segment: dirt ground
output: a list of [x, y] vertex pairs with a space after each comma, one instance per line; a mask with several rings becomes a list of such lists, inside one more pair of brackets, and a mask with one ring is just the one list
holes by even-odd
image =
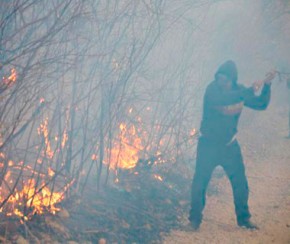
[[287, 105], [274, 101], [266, 111], [260, 112], [244, 111], [240, 122], [239, 141], [243, 152], [250, 189], [249, 204], [252, 215], [252, 220], [260, 229], [256, 231], [251, 231], [242, 229], [236, 226], [233, 201], [230, 184], [225, 176], [211, 179], [210, 184], [216, 186], [218, 190], [218, 194], [212, 194], [207, 197], [207, 203], [204, 212], [204, 219], [199, 231], [195, 232], [186, 229], [188, 224], [186, 210], [182, 221], [185, 229], [172, 231], [163, 237], [163, 243], [167, 244], [186, 243], [266, 243], [290, 243], [290, 141], [285, 138], [288, 133], [288, 109]]

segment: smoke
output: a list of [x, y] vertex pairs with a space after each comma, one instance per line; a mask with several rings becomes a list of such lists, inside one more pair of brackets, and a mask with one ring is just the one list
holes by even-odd
[[[202, 98], [206, 85], [211, 81], [218, 66], [227, 59], [232, 59], [237, 63], [239, 71], [239, 82], [249, 85], [255, 80], [263, 78], [266, 72], [274, 68], [289, 70], [290, 33], [289, 28], [289, 1], [215, 1], [211, 0], [153, 1], [56, 1], [51, 3], [32, 1], [21, 3], [15, 0], [7, 2], [0, 8], [1, 14], [0, 24], [1, 30], [1, 76], [7, 76], [12, 68], [16, 69], [18, 78], [14, 86], [5, 90], [1, 99], [1, 149], [14, 157], [28, 159], [23, 163], [37, 162], [39, 154], [32, 150], [45, 150], [45, 140], [37, 135], [37, 129], [44, 120], [49, 126], [46, 141], [53, 141], [52, 150], [55, 154], [48, 163], [54, 169], [64, 169], [73, 177], [85, 181], [92, 170], [97, 170], [99, 179], [104, 173], [108, 179], [109, 170], [104, 170], [103, 163], [110, 161], [110, 151], [118, 138], [120, 124], [126, 123], [128, 128], [136, 128], [145, 145], [143, 152], [145, 160], [160, 153], [171, 158], [191, 160], [194, 156], [193, 144], [187, 144], [185, 139], [194, 129], [198, 128], [201, 116]], [[61, 142], [64, 137], [66, 142], [65, 147], [61, 148]], [[134, 113], [128, 113], [131, 108]]]

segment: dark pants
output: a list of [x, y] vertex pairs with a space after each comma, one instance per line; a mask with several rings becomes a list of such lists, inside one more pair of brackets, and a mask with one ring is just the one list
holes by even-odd
[[203, 137], [200, 137], [197, 148], [197, 157], [195, 174], [192, 183], [192, 197], [190, 214], [189, 219], [190, 221], [201, 222], [202, 218], [202, 212], [205, 206], [206, 200], [206, 190], [211, 177], [212, 173], [216, 166], [221, 165], [229, 178], [233, 192], [236, 216], [238, 221], [248, 220], [251, 216], [248, 207], [248, 193], [249, 195], [248, 185], [245, 173], [245, 169], [239, 143], [235, 140], [229, 145], [223, 145], [209, 140]]

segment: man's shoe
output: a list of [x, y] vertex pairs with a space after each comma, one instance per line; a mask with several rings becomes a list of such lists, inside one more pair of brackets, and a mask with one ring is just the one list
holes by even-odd
[[241, 226], [239, 227], [251, 230], [257, 230], [259, 229], [258, 226], [257, 226], [250, 221], [249, 220], [245, 220], [243, 221], [238, 221], [238, 226]]
[[191, 220], [190, 223], [191, 228], [196, 231], [197, 230], [199, 229], [201, 222], [202, 221], [199, 221]]

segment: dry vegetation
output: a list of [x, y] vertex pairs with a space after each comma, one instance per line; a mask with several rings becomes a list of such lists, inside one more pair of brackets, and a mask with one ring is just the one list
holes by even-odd
[[[242, 79], [255, 79], [275, 64], [280, 69], [287, 69], [287, 56], [284, 51], [289, 49], [289, 3], [285, 1], [256, 1], [249, 12], [247, 3], [234, 4], [230, 1], [184, 0], [178, 2], [158, 0], [125, 1], [87, 0], [83, 1], [61, 0], [42, 1], [28, 0], [1, 1], [0, 9], [0, 241], [13, 242], [68, 241], [95, 242], [102, 238], [112, 241], [137, 242], [147, 242], [160, 239], [160, 233], [183, 225], [181, 220], [187, 210], [190, 183], [194, 161], [196, 137], [200, 118], [203, 90], [219, 62], [230, 56], [239, 59]], [[245, 15], [240, 23], [227, 21], [235, 14]], [[214, 195], [217, 190], [214, 186], [210, 190]], [[255, 28], [248, 30], [249, 22]], [[250, 154], [249, 159], [258, 154]]]

